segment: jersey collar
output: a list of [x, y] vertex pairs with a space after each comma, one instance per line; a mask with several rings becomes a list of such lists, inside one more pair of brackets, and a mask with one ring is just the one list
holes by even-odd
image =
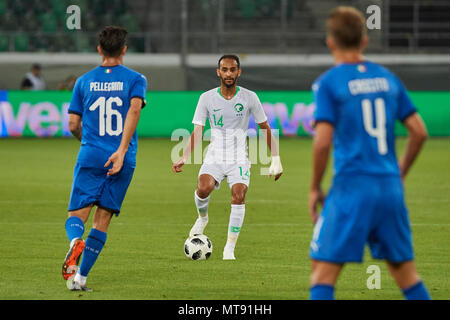
[[236, 96], [240, 90], [240, 88], [238, 85], [235, 93], [234, 96], [230, 99], [229, 100], [225, 99], [225, 96], [224, 98], [220, 91], [220, 87], [219, 86], [217, 91], [220, 96], [224, 99], [228, 101], [232, 100], [235, 96], [236, 98]]

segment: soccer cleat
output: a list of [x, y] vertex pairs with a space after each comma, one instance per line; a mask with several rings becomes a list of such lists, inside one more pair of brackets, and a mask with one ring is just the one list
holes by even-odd
[[197, 219], [194, 225], [191, 229], [189, 233], [189, 236], [193, 236], [197, 234], [203, 234], [203, 232], [208, 222], [209, 221], [205, 221], [201, 218], [197, 218]]
[[78, 264], [82, 253], [85, 247], [85, 242], [81, 238], [77, 238], [72, 241], [69, 250], [66, 255], [62, 268], [62, 275], [65, 280], [67, 280], [73, 276], [76, 271], [76, 267]]
[[72, 279], [68, 279], [66, 283], [67, 288], [72, 291], [78, 291], [91, 292], [94, 290], [91, 288], [86, 287], [86, 285], [82, 285], [71, 278]]
[[223, 260], [236, 260], [235, 256], [234, 255], [234, 251], [228, 250], [225, 249], [223, 252]]

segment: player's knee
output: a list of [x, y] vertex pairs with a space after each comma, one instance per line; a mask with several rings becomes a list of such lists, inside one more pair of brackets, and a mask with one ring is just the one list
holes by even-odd
[[201, 181], [199, 181], [198, 186], [196, 191], [199, 198], [203, 199], [207, 198], [214, 189], [215, 185], [215, 184], [210, 182], [206, 183]]
[[236, 192], [232, 192], [232, 204], [244, 204], [245, 202], [245, 192], [241, 191], [234, 191]]
[[321, 261], [316, 261], [311, 265], [312, 271], [310, 279], [310, 283], [312, 286], [316, 284], [324, 284], [335, 285], [339, 274], [342, 269], [343, 264], [330, 263]]
[[244, 184], [237, 183], [239, 184], [234, 184], [232, 187], [232, 204], [244, 204], [245, 202], [245, 198], [247, 190], [247, 186]]
[[68, 217], [72, 217], [74, 216], [79, 218], [84, 222], [82, 223], [86, 223], [91, 211], [92, 207], [92, 205], [88, 205], [90, 206], [81, 209], [70, 211], [68, 213]]
[[106, 210], [98, 207], [95, 213], [93, 223], [93, 227], [98, 230], [105, 232], [107, 232], [112, 216], [112, 213]]
[[209, 175], [204, 174], [199, 177], [197, 189], [196, 191], [199, 198], [203, 199], [207, 198], [214, 189], [216, 181], [213, 177]]
[[202, 199], [203, 199], [207, 198], [210, 194], [212, 190], [212, 189], [207, 186], [201, 185], [199, 185], [197, 189], [197, 196]]

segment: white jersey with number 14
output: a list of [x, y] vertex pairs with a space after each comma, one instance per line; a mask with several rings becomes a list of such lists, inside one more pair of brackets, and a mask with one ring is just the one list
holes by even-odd
[[200, 97], [196, 109], [192, 123], [204, 126], [207, 118], [209, 119], [211, 130], [211, 141], [205, 159], [205, 163], [237, 163], [247, 161], [248, 157], [247, 150], [247, 133], [251, 114], [254, 118], [257, 124], [268, 121], [260, 101], [255, 92], [238, 86], [236, 93], [230, 100], [225, 99], [220, 92], [220, 88], [216, 88], [203, 93]]

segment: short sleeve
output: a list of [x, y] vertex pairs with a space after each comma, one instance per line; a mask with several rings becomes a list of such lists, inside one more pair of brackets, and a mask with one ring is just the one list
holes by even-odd
[[397, 82], [399, 87], [398, 96], [398, 107], [396, 117], [399, 120], [403, 122], [407, 118], [412, 114], [418, 111], [412, 102], [403, 83], [399, 80]]
[[82, 116], [83, 114], [83, 98], [81, 93], [81, 89], [82, 83], [81, 78], [78, 78], [74, 86], [72, 97], [68, 111], [68, 113], [78, 114], [78, 115]]
[[265, 113], [262, 105], [259, 98], [258, 97], [254, 92], [253, 94], [253, 100], [251, 106], [251, 114], [252, 114], [254, 118], [256, 123], [259, 124], [264, 122], [267, 121], [267, 117]]
[[202, 94], [199, 99], [194, 115], [192, 122], [194, 124], [204, 126], [208, 115], [206, 100], [205, 96], [206, 95]]
[[319, 122], [328, 122], [335, 125], [336, 121], [336, 111], [333, 106], [335, 105], [333, 102], [333, 98], [329, 89], [325, 82], [321, 81], [318, 81], [313, 84], [312, 89], [314, 97], [316, 107], [314, 115], [314, 119], [316, 123]]
[[145, 107], [146, 103], [146, 98], [147, 84], [147, 80], [145, 76], [143, 75], [139, 75], [134, 82], [130, 92], [130, 100], [133, 98], [141, 98], [143, 102], [142, 107], [142, 108]]

